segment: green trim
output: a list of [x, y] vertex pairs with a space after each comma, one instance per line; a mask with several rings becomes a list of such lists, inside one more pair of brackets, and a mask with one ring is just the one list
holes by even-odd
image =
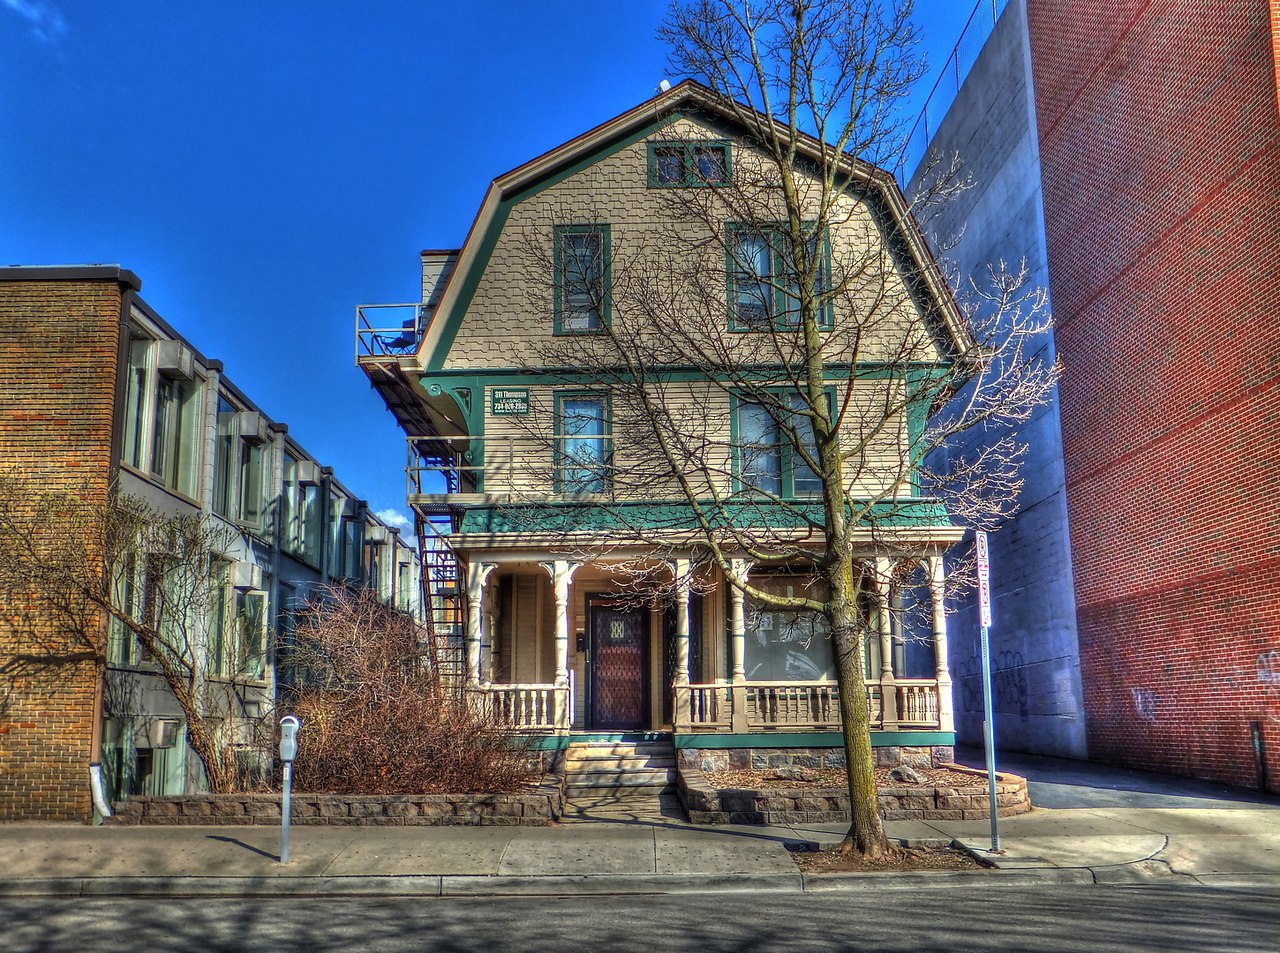
[[[536, 369], [507, 367], [499, 368], [472, 369], [465, 372], [467, 379], [480, 381], [486, 386], [497, 386], [534, 383], [543, 383], [555, 385], [590, 384], [598, 382], [600, 375], [568, 369]], [[895, 376], [904, 370], [941, 372], [951, 365], [920, 362], [893, 364], [882, 362], [861, 362], [855, 366], [828, 363], [824, 369], [827, 378], [833, 381], [879, 379]], [[728, 380], [732, 375], [726, 374], [709, 375], [706, 371], [686, 366], [672, 366], [651, 371], [651, 377], [667, 382], [702, 381], [710, 379]], [[777, 380], [780, 370], [778, 365], [759, 365], [758, 370], [746, 369], [734, 372], [732, 378], [754, 377], [765, 383]], [[449, 380], [462, 377], [462, 373], [456, 370], [436, 370], [423, 371], [419, 376], [420, 381]]]
[[[606, 222], [576, 225], [558, 225], [553, 228], [554, 256], [553, 309], [553, 336], [565, 335], [600, 333], [611, 324], [611, 227]], [[599, 309], [600, 328], [566, 329], [563, 324], [563, 312], [565, 289], [565, 271], [563, 254], [564, 238], [569, 235], [596, 235], [600, 235], [601, 255], [601, 283]]]
[[532, 751], [564, 751], [572, 744], [596, 742], [637, 743], [672, 740], [671, 732], [579, 732], [575, 731], [566, 735], [519, 736], [523, 740], [528, 742]]
[[447, 397], [452, 401], [465, 422], [467, 435], [473, 438], [459, 460], [462, 464], [482, 468], [476, 471], [476, 492], [483, 492], [485, 452], [486, 381], [480, 376], [451, 374], [446, 376], [420, 377], [417, 381], [427, 395], [434, 398]]
[[[687, 532], [699, 529], [691, 507], [683, 502], [597, 503], [571, 501], [468, 507], [462, 515], [458, 535], [602, 533], [620, 534], [662, 530]], [[708, 517], [713, 527], [753, 526], [780, 530], [805, 529], [824, 525], [821, 500], [790, 504], [771, 501], [741, 501], [711, 506]], [[871, 517], [863, 524], [910, 529], [953, 528], [943, 504], [937, 500], [915, 499], [873, 504]]]
[[[673, 741], [675, 749], [707, 749], [813, 747], [838, 748], [843, 746], [842, 732], [825, 732], [725, 734], [715, 733], [681, 733], [674, 736]], [[872, 731], [870, 735], [872, 747], [909, 746], [955, 746], [955, 733], [940, 731]]]
[[[553, 493], [563, 493], [562, 474], [566, 457], [563, 445], [565, 437], [562, 406], [563, 401], [567, 399], [595, 399], [601, 400], [603, 417], [602, 423], [604, 432], [600, 437], [603, 443], [603, 455], [602, 466], [605, 472], [600, 476], [604, 485], [600, 492], [607, 492], [612, 483], [609, 477], [612, 460], [612, 417], [611, 396], [609, 392], [597, 390], [583, 390], [579, 391], [558, 391], [554, 393], [554, 422], [555, 432], [553, 454]], [[591, 439], [589, 436], [580, 439]]]
[[476, 248], [476, 254], [462, 280], [457, 297], [447, 315], [436, 315], [434, 320], [443, 320], [442, 332], [427, 362], [427, 370], [442, 370], [489, 261], [492, 256], [514, 206], [531, 197], [568, 179], [599, 161], [633, 145], [681, 118], [683, 114], [677, 111], [662, 116], [626, 135], [600, 146], [577, 161], [537, 179], [501, 199]]
[[[647, 145], [647, 183], [649, 188], [715, 187], [726, 187], [732, 179], [732, 141], [727, 139], [710, 139], [706, 140], [651, 140]], [[696, 152], [699, 148], [724, 148], [725, 177], [723, 181], [708, 181], [697, 175]], [[682, 154], [682, 180], [677, 182], [662, 182], [658, 180], [656, 152], [664, 149], [679, 150]]]

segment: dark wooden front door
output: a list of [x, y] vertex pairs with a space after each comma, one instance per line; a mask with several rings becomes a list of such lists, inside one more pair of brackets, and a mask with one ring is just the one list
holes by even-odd
[[591, 657], [592, 661], [591, 702], [592, 727], [604, 730], [632, 730], [648, 728], [647, 611], [641, 608], [593, 602], [591, 606]]

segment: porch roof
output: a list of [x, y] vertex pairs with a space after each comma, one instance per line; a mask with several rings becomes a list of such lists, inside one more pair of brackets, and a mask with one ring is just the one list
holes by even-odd
[[[502, 535], [513, 534], [556, 535], [570, 533], [606, 533], [624, 536], [631, 534], [660, 532], [687, 533], [698, 532], [699, 525], [691, 505], [681, 502], [602, 503], [571, 501], [472, 506], [466, 509], [459, 524], [458, 535]], [[823, 509], [821, 501], [786, 503], [747, 501], [708, 506], [705, 513], [714, 528], [755, 527], [770, 530], [793, 530], [803, 534], [820, 535], [823, 525]], [[927, 498], [873, 503], [861, 521], [868, 530], [874, 528], [898, 531], [941, 530], [959, 535], [962, 530], [952, 524], [942, 503]]]

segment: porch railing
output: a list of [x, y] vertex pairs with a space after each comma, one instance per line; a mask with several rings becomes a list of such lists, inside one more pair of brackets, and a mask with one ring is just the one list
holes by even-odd
[[[707, 683], [673, 687], [678, 731], [706, 732], [711, 731], [755, 732], [840, 729], [840, 705], [837, 684], [828, 681], [784, 682]], [[938, 682], [932, 679], [909, 679], [883, 683], [872, 681], [867, 686], [868, 713], [873, 730], [940, 729]], [[886, 712], [886, 693], [893, 703]]]
[[[835, 682], [745, 682], [736, 684], [720, 681], [673, 687], [677, 731], [702, 732], [838, 731], [840, 727], [840, 702]], [[550, 684], [494, 684], [468, 689], [475, 702], [501, 726], [527, 733], [567, 733], [572, 721], [573, 687]], [[866, 697], [872, 730], [938, 730], [942, 728], [936, 679], [899, 679], [891, 683], [869, 682]]]
[[[469, 693], [482, 710], [503, 727], [530, 732], [551, 732], [568, 729], [569, 687], [559, 687], [553, 684], [491, 684], [469, 689]], [[565, 724], [557, 724], [557, 720], [563, 720]]]

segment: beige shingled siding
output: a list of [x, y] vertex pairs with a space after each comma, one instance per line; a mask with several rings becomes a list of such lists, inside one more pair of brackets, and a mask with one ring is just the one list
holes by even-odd
[[[687, 223], [673, 224], [669, 206], [673, 190], [647, 188], [647, 143], [642, 140], [598, 161], [583, 170], [514, 206], [482, 275], [462, 325], [448, 355], [446, 367], [451, 370], [518, 368], [537, 362], [537, 345], [552, 339], [551, 292], [552, 231], [555, 225], [609, 224], [616, 286], [625, 281], [629, 258], [641, 263], [688, 258], [706, 227]], [[903, 281], [886, 267], [882, 280], [872, 281], [860, 297], [863, 307], [884, 310], [888, 301], [907, 305], [901, 316], [884, 322], [859, 354], [861, 360], [884, 360], [891, 342], [900, 342], [905, 321], [917, 323]], [[833, 226], [831, 237], [833, 260], [862, 260], [869, 248], [879, 257], [880, 232], [865, 207], [849, 198], [841, 209], [847, 215]], [[722, 138], [719, 133], [684, 120], [654, 137]], [[702, 253], [710, 256], [705, 273], [711, 278], [723, 271], [724, 249], [717, 241], [706, 245]], [[757, 160], [742, 143], [733, 144], [733, 163], [743, 169]]]

